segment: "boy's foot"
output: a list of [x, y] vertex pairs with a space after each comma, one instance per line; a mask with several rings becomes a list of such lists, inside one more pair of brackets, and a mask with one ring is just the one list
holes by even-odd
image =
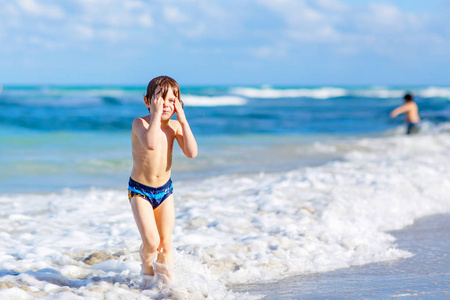
[[142, 281], [140, 287], [142, 289], [151, 289], [156, 286], [157, 282], [157, 276], [151, 275], [146, 275], [142, 272], [141, 271]]
[[150, 276], [154, 276], [154, 270], [152, 264], [152, 258], [148, 258], [143, 252], [143, 245], [140, 246], [140, 251], [139, 251], [142, 263], [141, 266], [142, 270], [141, 275], [144, 274]]
[[174, 276], [173, 267], [168, 266], [167, 264], [163, 264], [155, 262], [154, 265], [155, 271], [157, 275], [162, 281], [165, 284], [171, 283], [174, 279]]

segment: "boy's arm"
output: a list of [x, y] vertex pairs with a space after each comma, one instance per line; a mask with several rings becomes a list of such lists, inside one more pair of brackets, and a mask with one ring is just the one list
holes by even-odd
[[176, 109], [177, 117], [180, 128], [177, 129], [176, 138], [179, 145], [186, 157], [191, 158], [195, 158], [198, 152], [198, 148], [197, 143], [184, 113], [184, 111], [178, 99], [176, 99], [175, 107]]
[[147, 129], [146, 122], [141, 118], [135, 118], [132, 125], [132, 130], [136, 135], [143, 146], [148, 150], [154, 150], [157, 144], [157, 139], [158, 133], [157, 129], [161, 126], [157, 124], [161, 120], [154, 120], [157, 118], [151, 118]]
[[154, 150], [158, 144], [158, 140], [159, 132], [161, 124], [161, 118], [163, 105], [163, 101], [161, 97], [158, 97], [159, 92], [152, 100], [150, 104], [151, 108], [150, 109], [151, 113], [148, 128], [144, 125], [144, 120], [141, 118], [136, 118], [133, 122], [133, 131], [137, 136], [139, 140], [144, 147], [149, 150]]
[[406, 104], [403, 105], [391, 111], [390, 116], [392, 118], [394, 118], [400, 114], [408, 112], [410, 110], [410, 106]]

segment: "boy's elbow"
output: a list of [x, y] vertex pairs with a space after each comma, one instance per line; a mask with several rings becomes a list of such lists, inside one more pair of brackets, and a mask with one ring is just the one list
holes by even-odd
[[147, 143], [143, 146], [145, 146], [146, 150], [154, 150], [156, 149], [156, 145], [153, 143]]
[[147, 139], [145, 143], [145, 146], [147, 150], [156, 150], [158, 147], [158, 141], [154, 139]]
[[193, 153], [186, 156], [189, 158], [191, 158], [191, 159], [196, 157], [197, 155], [197, 153]]
[[187, 158], [194, 158], [196, 157], [198, 153], [197, 150], [194, 151], [186, 153], [185, 154]]
[[144, 136], [144, 137], [139, 138], [140, 143], [142, 147], [146, 150], [155, 150], [156, 148], [156, 142], [151, 139], [148, 138]]

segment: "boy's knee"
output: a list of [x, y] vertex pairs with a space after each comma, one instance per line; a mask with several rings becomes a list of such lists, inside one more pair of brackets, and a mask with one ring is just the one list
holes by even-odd
[[167, 252], [172, 250], [172, 244], [171, 239], [162, 239], [160, 242], [158, 249], [159, 252]]
[[155, 252], [159, 249], [160, 241], [159, 237], [157, 236], [150, 239], [147, 239], [143, 240], [143, 248], [144, 252], [150, 253], [154, 253]]

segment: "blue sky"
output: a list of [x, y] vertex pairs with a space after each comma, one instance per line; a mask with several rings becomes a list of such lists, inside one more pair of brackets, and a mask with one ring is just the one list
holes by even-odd
[[236, 0], [225, 1], [201, 0], [168, 0], [154, 1], [130, 0], [0, 0], [0, 84], [47, 84], [94, 85], [99, 84], [144, 85], [153, 77], [164, 74], [172, 76], [183, 85], [258, 85], [262, 84], [281, 85], [450, 85], [450, 1], [426, 0], [367, 1], [363, 0]]

